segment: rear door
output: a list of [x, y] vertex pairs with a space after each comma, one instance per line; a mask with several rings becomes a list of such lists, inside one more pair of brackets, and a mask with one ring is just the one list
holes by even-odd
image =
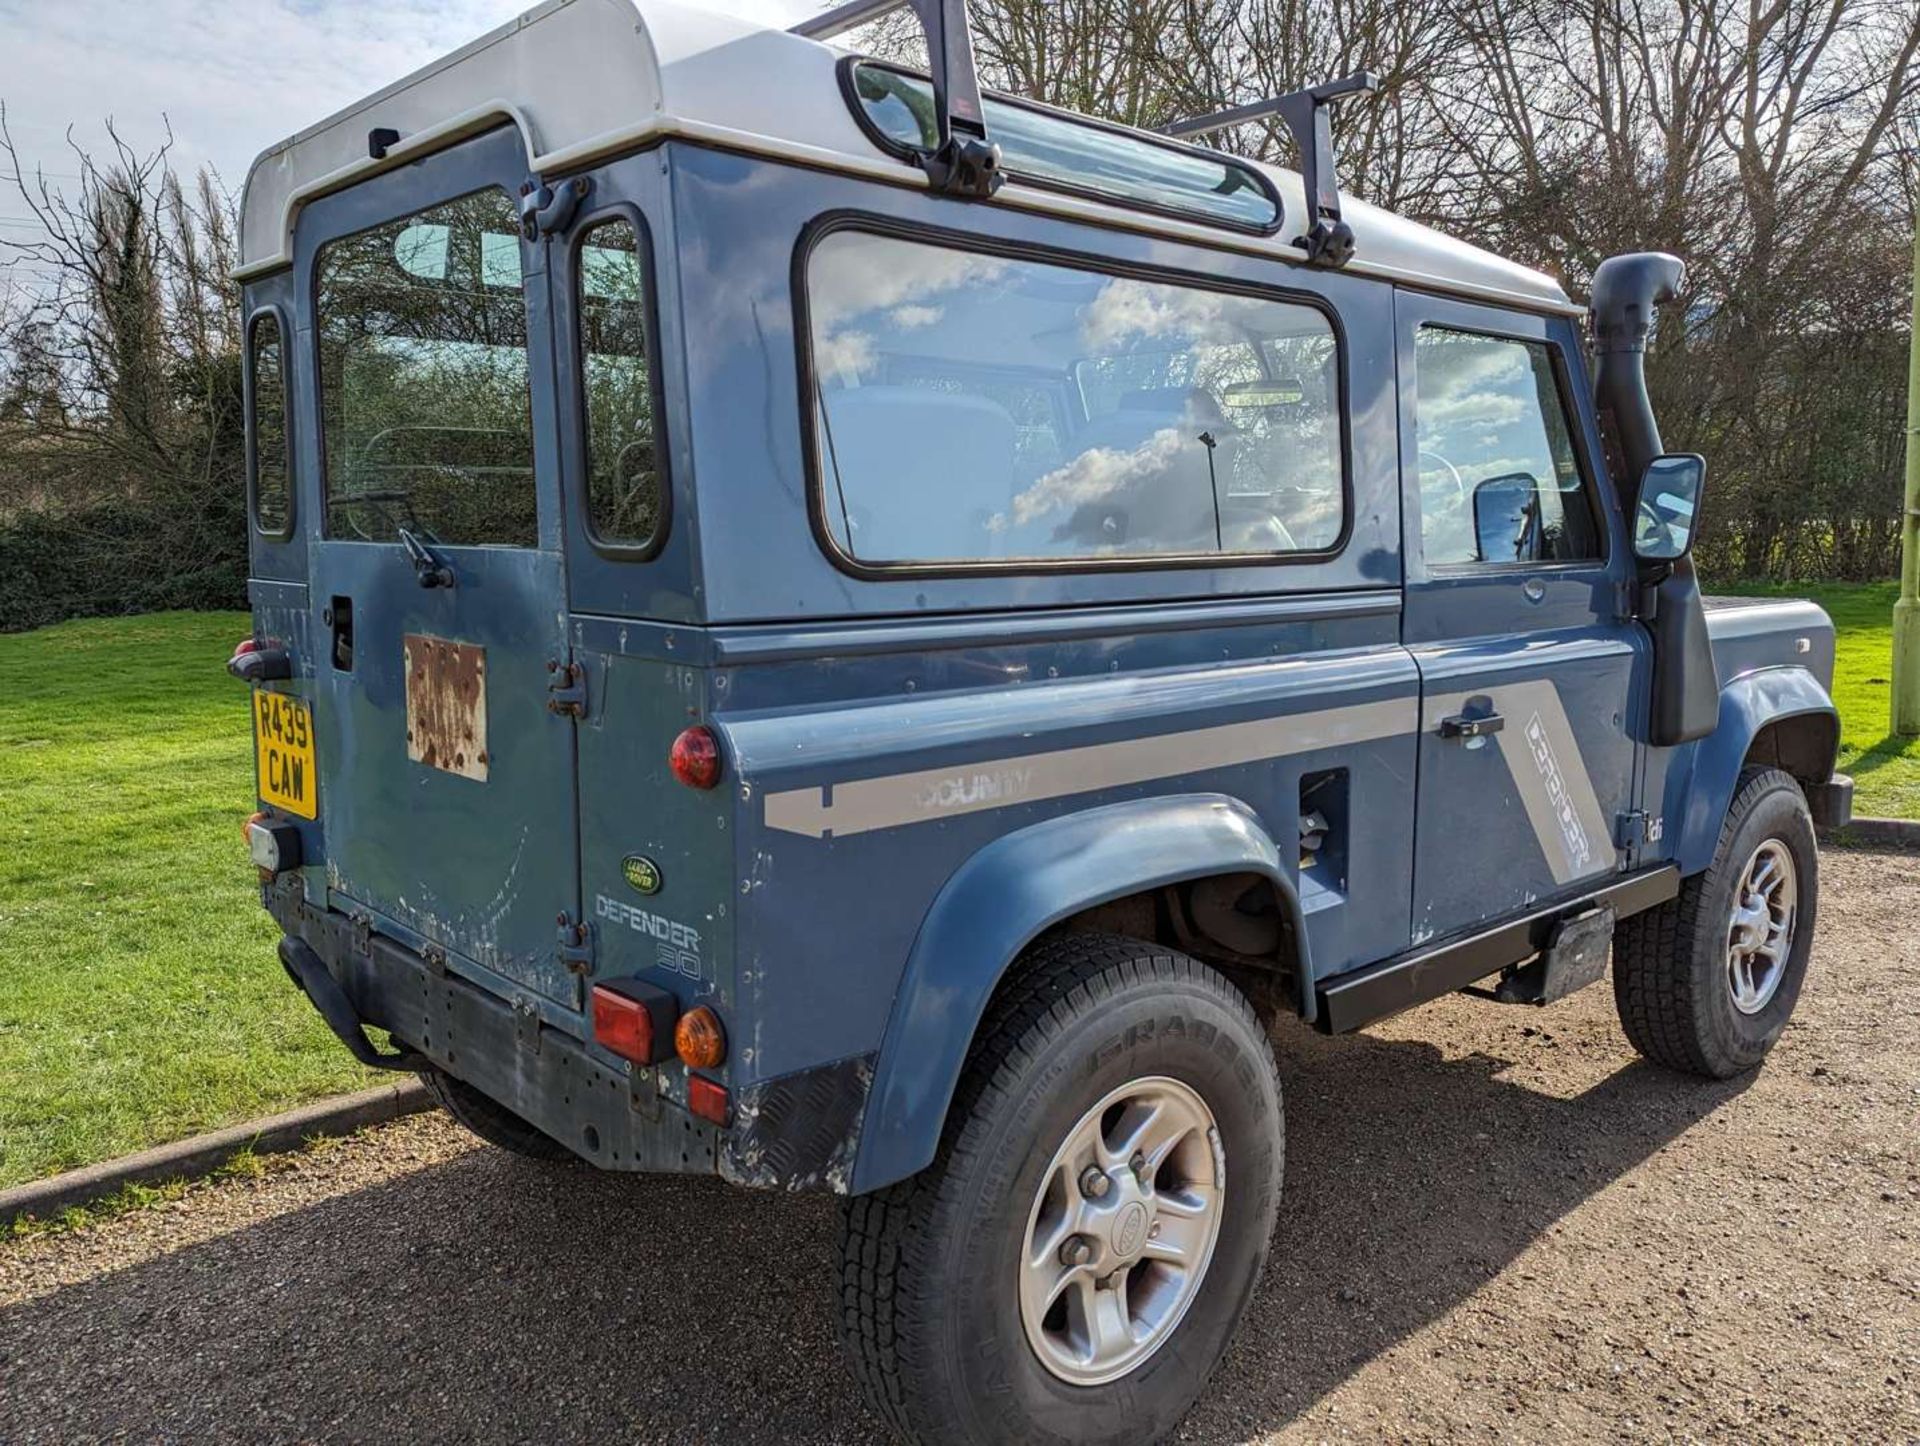
[[1574, 380], [1582, 375], [1571, 322], [1508, 312], [1403, 292], [1397, 297], [1407, 578], [1402, 633], [1421, 671], [1422, 707], [1416, 812], [1413, 943], [1444, 936], [1602, 882], [1626, 862], [1614, 841], [1634, 794], [1648, 655], [1644, 631], [1622, 607], [1631, 564], [1622, 526]]
[[319, 811], [332, 905], [371, 914], [376, 926], [445, 950], [461, 969], [501, 975], [495, 985], [578, 1008], [577, 982], [557, 955], [556, 915], [579, 916], [575, 730], [550, 708], [552, 682], [567, 680], [566, 597], [554, 439], [547, 243], [522, 236], [513, 199], [525, 164], [511, 130], [480, 138], [309, 205], [301, 219], [297, 261], [310, 309], [303, 339], [316, 366], [322, 505], [309, 513]]

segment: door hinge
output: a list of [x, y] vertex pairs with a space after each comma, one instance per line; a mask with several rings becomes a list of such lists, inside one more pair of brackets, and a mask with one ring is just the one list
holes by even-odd
[[1617, 848], [1631, 850], [1647, 845], [1660, 843], [1665, 828], [1663, 818], [1649, 815], [1643, 810], [1630, 810], [1619, 813], [1616, 818], [1615, 840]]
[[548, 664], [549, 677], [547, 706], [554, 714], [579, 719], [586, 717], [588, 706], [586, 669], [580, 663], [551, 661]]
[[566, 227], [591, 190], [591, 177], [577, 176], [559, 184], [557, 188], [549, 188], [536, 177], [529, 177], [520, 187], [518, 205], [523, 235], [528, 242], [537, 241], [542, 236], [550, 236]]
[[586, 921], [575, 922], [568, 913], [563, 911], [556, 917], [557, 955], [560, 961], [569, 972], [584, 976], [591, 972], [594, 964], [595, 946], [592, 925]]

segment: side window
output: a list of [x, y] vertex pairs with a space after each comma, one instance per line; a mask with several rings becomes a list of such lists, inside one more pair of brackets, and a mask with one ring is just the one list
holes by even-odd
[[291, 475], [287, 413], [287, 390], [281, 327], [277, 313], [264, 310], [253, 319], [248, 332], [248, 363], [250, 371], [250, 445], [247, 453], [255, 524], [260, 532], [269, 536], [285, 536], [291, 520]]
[[536, 546], [537, 514], [528, 375], [527, 334], [515, 211], [504, 191], [481, 192], [324, 244], [317, 256], [315, 294], [328, 536], [351, 540], [390, 541], [402, 528], [442, 544]]
[[1330, 320], [1315, 307], [846, 230], [827, 235], [812, 251], [807, 276], [821, 511], [837, 548], [862, 564], [1087, 561], [1200, 555], [1267, 556], [1324, 551], [1336, 545], [1345, 528], [1345, 481], [1337, 347]]
[[584, 234], [576, 254], [576, 295], [581, 347], [590, 530], [597, 541], [625, 548], [647, 549], [660, 537], [666, 515], [660, 463], [653, 373], [649, 355], [649, 304], [644, 249], [632, 223], [621, 217], [593, 224]]
[[1594, 509], [1584, 487], [1575, 454], [1572, 431], [1548, 348], [1543, 344], [1425, 326], [1415, 336], [1417, 462], [1424, 556], [1429, 565], [1567, 562], [1601, 558], [1604, 548]]

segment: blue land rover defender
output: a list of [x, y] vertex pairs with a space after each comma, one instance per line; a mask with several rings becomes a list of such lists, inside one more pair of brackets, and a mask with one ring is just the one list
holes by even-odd
[[1552, 279], [1340, 195], [1325, 118], [1369, 88], [1363, 75], [1271, 102], [1302, 144], [1299, 176], [1191, 143], [1220, 117], [1149, 135], [978, 90], [961, 0], [917, 0], [931, 73], [844, 53], [826, 41], [888, 6], [866, 0], [787, 32], [650, 0], [556, 0], [260, 156], [242, 206], [254, 629], [228, 666], [252, 687], [260, 807], [248, 835], [287, 971], [359, 1059], [420, 1074], [455, 1119], [520, 1155], [844, 1195], [843, 1331], [856, 1371], [887, 1420], [918, 1442], [1138, 1442], [1167, 1433], [1198, 1394], [1249, 1301], [1276, 1226], [1283, 1120], [1268, 1025], [1286, 1013], [1338, 1034], [1458, 989], [1535, 1007], [1611, 974], [1626, 1038], [1659, 1065], [1718, 1079], [1758, 1066], [1795, 1007], [1815, 930], [1816, 820], [1845, 821], [1828, 618], [1807, 603], [1705, 601], [1688, 558], [1704, 463], [1663, 451], [1640, 365], [1656, 312], [1683, 279], [1673, 257], [1616, 257], [1576, 307]]

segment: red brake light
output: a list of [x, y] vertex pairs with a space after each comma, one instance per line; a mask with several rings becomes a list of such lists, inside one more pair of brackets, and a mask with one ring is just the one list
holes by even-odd
[[591, 994], [592, 1027], [596, 1041], [615, 1054], [640, 1064], [654, 1064], [670, 1053], [677, 1015], [677, 1004], [668, 992], [635, 980], [618, 980], [594, 985]]
[[730, 1110], [728, 1093], [725, 1087], [716, 1082], [697, 1075], [688, 1077], [688, 1109], [694, 1115], [723, 1127], [728, 1123]]
[[688, 787], [705, 790], [716, 786], [721, 776], [721, 761], [718, 739], [710, 728], [697, 725], [686, 729], [675, 739], [670, 752], [670, 767], [676, 778]]
[[249, 636], [240, 641], [236, 646], [233, 653], [234, 658], [247, 655], [259, 650], [261, 645], [256, 638]]

